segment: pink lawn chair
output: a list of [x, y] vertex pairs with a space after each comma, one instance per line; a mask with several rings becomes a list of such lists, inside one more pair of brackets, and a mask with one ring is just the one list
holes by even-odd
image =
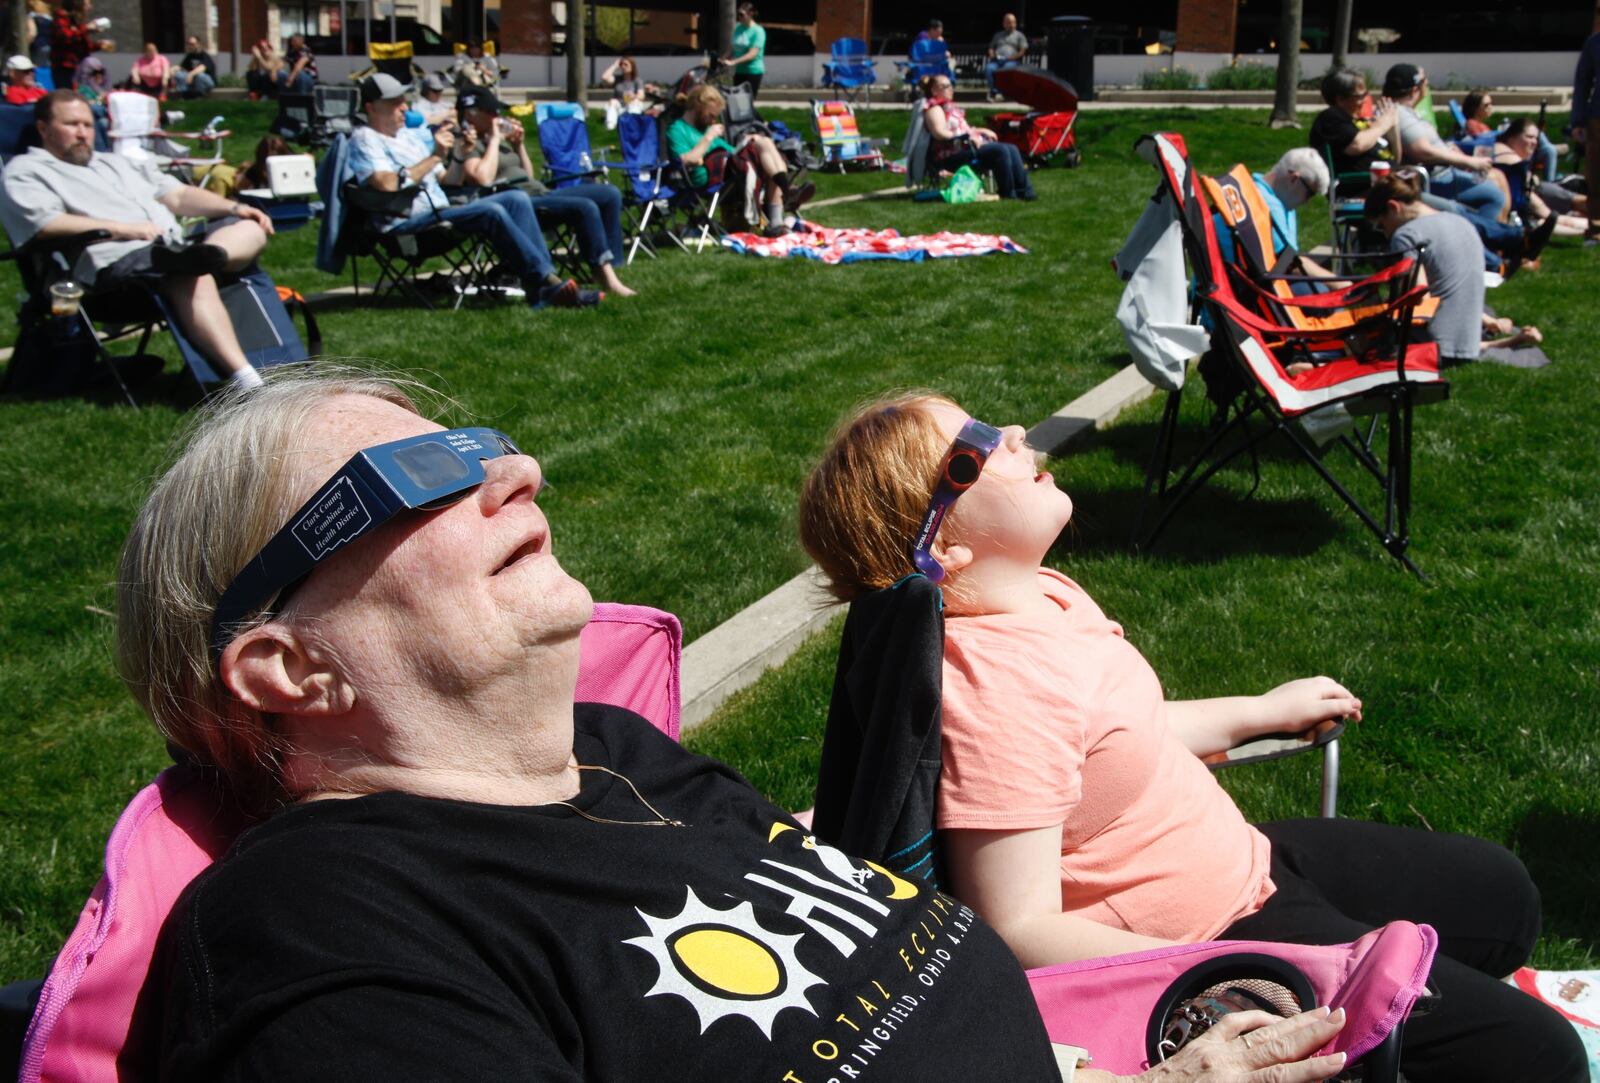
[[[190, 882], [225, 851], [248, 822], [222, 805], [210, 780], [189, 767], [170, 767], [136, 795], [119, 818], [107, 844], [105, 874], [97, 884], [47, 978], [23, 1042], [19, 1083], [97, 1081], [135, 1078], [118, 1057], [129, 1043], [135, 1005], [151, 966], [158, 935], [167, 913]], [[582, 634], [578, 700], [608, 703], [634, 711], [676, 740], [679, 736], [681, 625], [673, 615], [645, 607], [600, 603]]]
[[[193, 769], [173, 766], [135, 796], [115, 826], [107, 845], [106, 869], [51, 970], [24, 1039], [20, 1083], [138, 1080], [135, 1057], [122, 1058], [123, 1050], [139, 1045], [132, 1031], [135, 1009], [150, 970], [159, 932], [168, 912], [191, 880], [224, 852], [246, 822], [222, 807], [209, 780]], [[1397, 1050], [1398, 1025], [1420, 994], [1437, 943], [1431, 929], [1396, 922], [1352, 945], [1324, 948], [1228, 943], [1199, 944], [1033, 971], [1028, 976], [1053, 1041], [1090, 1048], [1097, 1066], [1121, 1072], [1141, 1070], [1153, 1055], [1145, 1049], [1169, 1003], [1180, 1005], [1195, 992], [1256, 974], [1239, 966], [1240, 953], [1257, 953], [1294, 964], [1288, 975], [1271, 970], [1296, 998], [1284, 1011], [1321, 1002], [1348, 1008], [1352, 1020], [1331, 1048], [1359, 1057], [1381, 1047]], [[676, 740], [679, 735], [681, 628], [676, 618], [657, 609], [601, 603], [582, 635], [577, 699], [614, 704], [634, 711]], [[1219, 958], [1227, 958], [1227, 969], [1213, 972]]]

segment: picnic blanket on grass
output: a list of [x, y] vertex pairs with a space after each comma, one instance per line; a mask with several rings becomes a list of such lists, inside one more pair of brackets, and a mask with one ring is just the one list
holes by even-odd
[[828, 265], [873, 260], [896, 260], [910, 262], [1001, 253], [1022, 255], [1028, 251], [1005, 235], [947, 232], [923, 235], [902, 236], [896, 230], [839, 229], [808, 225], [781, 237], [768, 239], [752, 233], [735, 233], [725, 237], [723, 243], [737, 253], [770, 258], [795, 257], [816, 260]]

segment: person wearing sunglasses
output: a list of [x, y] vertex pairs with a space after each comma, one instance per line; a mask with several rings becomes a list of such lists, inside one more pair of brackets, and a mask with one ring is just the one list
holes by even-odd
[[[1309, 147], [1297, 147], [1285, 152], [1266, 173], [1252, 173], [1256, 191], [1270, 218], [1273, 253], [1275, 257], [1287, 248], [1299, 252], [1298, 208], [1329, 191], [1329, 173], [1324, 159]], [[1333, 281], [1336, 277], [1331, 271], [1310, 257], [1300, 253], [1289, 272]], [[1214, 214], [1219, 248], [1226, 262], [1232, 263], [1235, 258], [1234, 237], [1220, 212]], [[1294, 283], [1296, 292], [1311, 292], [1311, 288], [1325, 283]]]
[[1401, 1068], [1409, 1080], [1587, 1079], [1584, 1052], [1569, 1024], [1540, 1002], [1498, 980], [1525, 962], [1539, 933], [1539, 895], [1517, 858], [1483, 840], [1345, 819], [1302, 820], [1250, 825], [1202, 761], [1256, 735], [1313, 732], [1340, 719], [1361, 719], [1363, 702], [1328, 676], [1293, 680], [1260, 695], [1169, 702], [1152, 667], [1081, 586], [1043, 562], [1075, 510], [1017, 426], [992, 428], [943, 395], [915, 392], [870, 403], [844, 420], [803, 485], [799, 509], [800, 538], [835, 597], [850, 602], [920, 572], [940, 585], [945, 630], [940, 711], [941, 768], [935, 818], [951, 890], [997, 928], [1025, 966], [1039, 967], [1181, 943], [1233, 939], [1327, 944], [1353, 940], [1389, 920], [1406, 919], [1435, 926], [1442, 942], [1429, 984], [1442, 993], [1437, 1009], [1407, 1021]]
[[[540, 465], [507, 434], [482, 427], [445, 428], [421, 417], [405, 387], [374, 376], [326, 371], [274, 374], [260, 390], [214, 402], [137, 517], [119, 569], [118, 653], [124, 680], [178, 754], [216, 773], [223, 799], [259, 818], [186, 892], [165, 927], [152, 980], [164, 996], [151, 1078], [242, 1079], [824, 1080], [862, 1064], [881, 1079], [1058, 1081], [1061, 1076], [1023, 972], [1000, 939], [960, 903], [824, 846], [725, 766], [691, 753], [623, 709], [575, 702], [580, 632], [594, 609], [589, 590], [555, 556]], [[1241, 1083], [1280, 1060], [1298, 1063], [1276, 1079], [1304, 1083], [1336, 1073], [1343, 1057], [1312, 1057], [1343, 1025], [1321, 1010], [1284, 1021], [1242, 1012], [1160, 1070], [1165, 1082]], [[924, 953], [939, 963], [917, 980]]]
[[[1309, 146], [1320, 155], [1331, 154], [1335, 174], [1369, 174], [1373, 162], [1395, 163], [1396, 142], [1395, 129], [1398, 111], [1389, 98], [1372, 99], [1363, 74], [1349, 69], [1337, 69], [1325, 76], [1319, 87], [1327, 106], [1313, 121], [1309, 134]], [[1361, 184], [1352, 179], [1350, 190], [1359, 192]]]

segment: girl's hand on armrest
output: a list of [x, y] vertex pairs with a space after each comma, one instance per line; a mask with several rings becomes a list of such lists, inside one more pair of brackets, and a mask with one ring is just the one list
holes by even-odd
[[1323, 675], [1289, 681], [1256, 698], [1261, 713], [1253, 729], [1258, 733], [1303, 733], [1323, 724], [1345, 719], [1360, 721], [1362, 702], [1336, 681]]

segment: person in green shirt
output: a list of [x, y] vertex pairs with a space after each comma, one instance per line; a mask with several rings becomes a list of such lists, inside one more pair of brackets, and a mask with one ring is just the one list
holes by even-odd
[[742, 138], [738, 149], [723, 139], [724, 126], [719, 120], [726, 101], [714, 85], [702, 84], [691, 90], [684, 102], [684, 114], [669, 127], [667, 138], [670, 150], [684, 165], [691, 185], [700, 189], [713, 181], [706, 161], [721, 154], [725, 160], [717, 165], [717, 183], [722, 183], [727, 158], [738, 155], [766, 181], [761, 187], [762, 207], [768, 221], [767, 236], [780, 236], [788, 232], [784, 222], [785, 212], [794, 210], [815, 195], [814, 183], [792, 187], [784, 158], [770, 137], [760, 133], [752, 133]]
[[732, 38], [733, 52], [724, 59], [734, 67], [735, 82], [749, 83], [752, 101], [758, 93], [764, 76], [764, 57], [766, 42], [766, 31], [756, 21], [757, 12], [753, 3], [745, 2], [737, 7], [737, 25]]

